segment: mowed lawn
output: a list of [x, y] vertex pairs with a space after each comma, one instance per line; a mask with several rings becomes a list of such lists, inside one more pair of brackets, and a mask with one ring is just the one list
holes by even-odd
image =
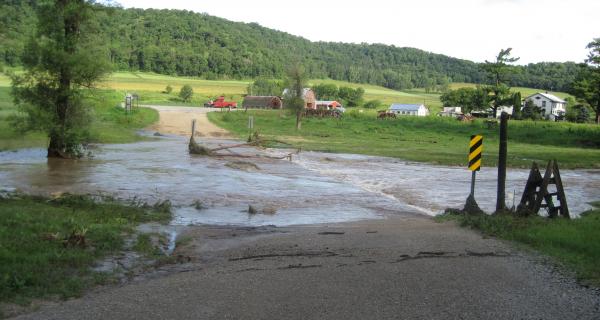
[[[481, 119], [470, 123], [459, 122], [451, 118], [431, 117], [404, 117], [386, 120], [378, 120], [374, 111], [359, 112], [355, 110], [348, 111], [342, 119], [324, 118], [304, 118], [301, 131], [295, 131], [295, 117], [285, 111], [261, 111], [254, 110], [246, 112], [209, 113], [209, 119], [218, 125], [239, 135], [240, 139], [248, 137], [247, 123], [249, 115], [254, 116], [255, 128], [267, 139], [275, 139], [285, 142], [294, 147], [306, 150], [388, 156], [408, 160], [448, 165], [466, 165], [469, 135], [478, 134], [484, 135], [483, 166], [493, 166], [497, 165], [498, 141], [498, 128], [489, 128]], [[560, 123], [541, 121], [509, 121], [508, 165], [512, 167], [530, 167], [533, 160], [544, 164], [551, 159], [557, 159], [562, 168], [600, 168], [600, 126], [589, 124]]]

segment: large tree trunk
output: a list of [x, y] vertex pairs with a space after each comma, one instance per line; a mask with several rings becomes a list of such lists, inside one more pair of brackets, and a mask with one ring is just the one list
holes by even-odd
[[[59, 86], [57, 90], [56, 111], [58, 128], [51, 131], [47, 157], [54, 157], [67, 158], [73, 156], [68, 149], [67, 142], [67, 135], [68, 125], [67, 120], [71, 98], [71, 73], [68, 67], [62, 66], [60, 72]], [[63, 31], [65, 36], [65, 40], [63, 44], [63, 48], [66, 53], [70, 55], [74, 54], [76, 50], [76, 43], [79, 33], [81, 18], [78, 14], [64, 15], [64, 22]], [[59, 0], [58, 4], [64, 12], [70, 0]], [[75, 2], [81, 2], [81, 0], [75, 0]]]

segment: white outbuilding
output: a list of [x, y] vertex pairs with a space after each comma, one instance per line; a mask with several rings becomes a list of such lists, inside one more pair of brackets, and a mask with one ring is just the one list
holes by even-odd
[[422, 104], [392, 104], [388, 110], [393, 113], [397, 115], [404, 115], [421, 116], [425, 116], [429, 115], [429, 109]]
[[547, 119], [554, 120], [558, 117], [564, 115], [566, 111], [566, 101], [548, 93], [536, 93], [526, 98], [525, 101], [531, 101], [533, 104], [541, 109], [542, 117]]

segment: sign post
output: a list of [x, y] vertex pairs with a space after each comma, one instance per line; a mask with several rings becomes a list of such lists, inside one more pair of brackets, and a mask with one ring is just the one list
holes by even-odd
[[131, 112], [132, 106], [132, 100], [133, 98], [131, 94], [127, 94], [125, 98], [125, 108], [127, 113]]
[[482, 158], [483, 142], [483, 136], [479, 135], [472, 135], [469, 145], [470, 148], [468, 158], [469, 162], [467, 167], [472, 171], [471, 184], [471, 188], [470, 197], [474, 198], [475, 188], [476, 172], [480, 171]]

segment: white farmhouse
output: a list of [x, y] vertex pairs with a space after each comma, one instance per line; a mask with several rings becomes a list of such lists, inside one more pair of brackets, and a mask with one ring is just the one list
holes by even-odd
[[389, 109], [389, 111], [397, 115], [406, 115], [421, 116], [425, 116], [429, 115], [429, 109], [422, 104], [392, 104]]
[[566, 101], [563, 100], [551, 94], [545, 93], [537, 93], [526, 98], [525, 101], [531, 101], [533, 104], [541, 109], [541, 113], [544, 118], [552, 120], [555, 120], [556, 117], [564, 115], [566, 111]]

